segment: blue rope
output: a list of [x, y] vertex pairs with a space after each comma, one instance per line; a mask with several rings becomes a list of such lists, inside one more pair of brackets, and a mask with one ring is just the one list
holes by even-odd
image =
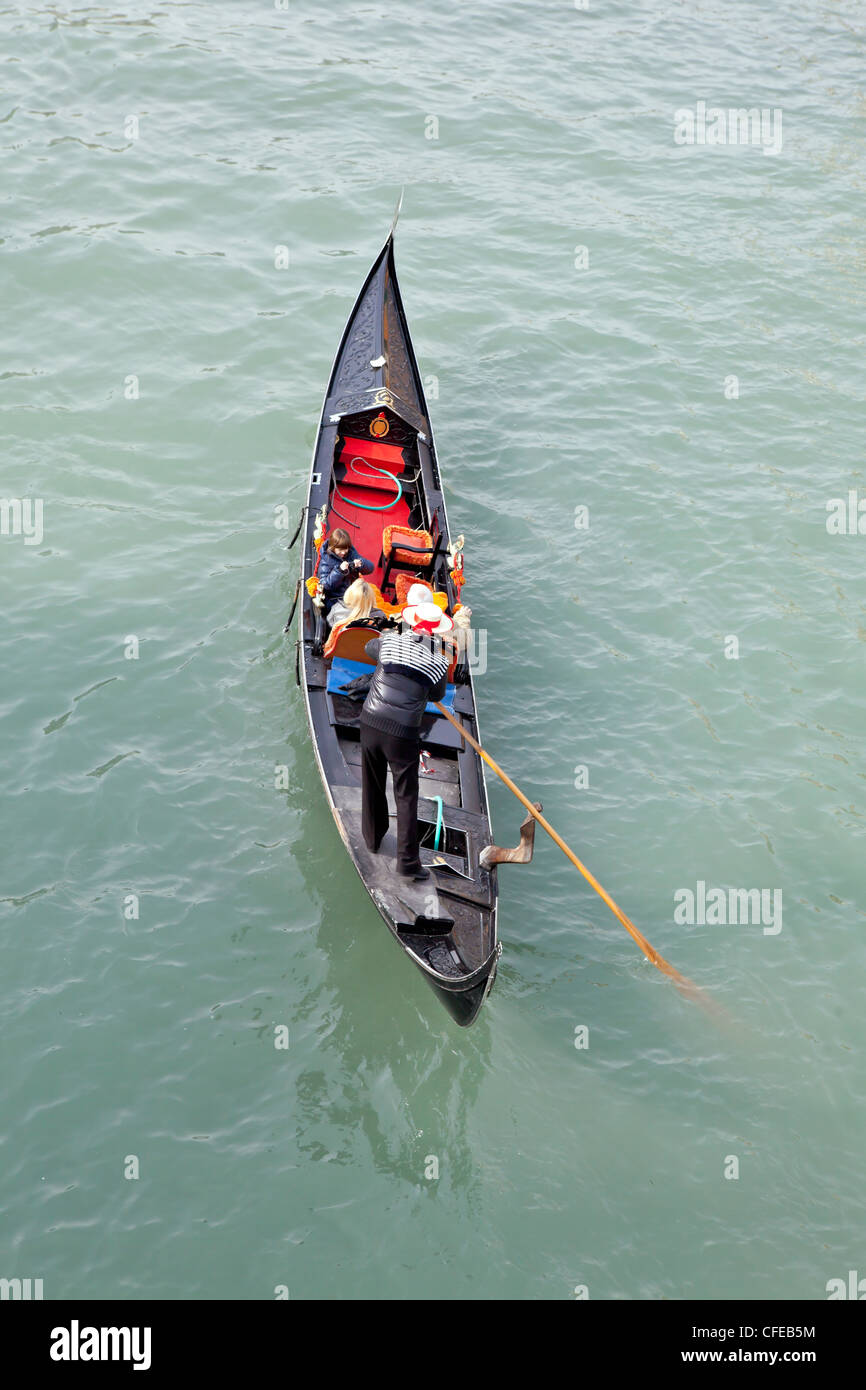
[[347, 467], [351, 470], [357, 462], [366, 464], [376, 472], [386, 477], [397, 485], [397, 495], [388, 502], [380, 506], [368, 505], [346, 498], [340, 493], [335, 485], [335, 495], [346, 504], [360, 509], [374, 511], [383, 511], [392, 509], [402, 497], [403, 491], [402, 485], [399, 479], [389, 471], [374, 464], [370, 460], [360, 457], [356, 457], [350, 460]]
[[431, 798], [437, 802], [437, 819], [433, 850], [439, 850], [440, 836], [443, 829], [443, 799], [439, 796]]

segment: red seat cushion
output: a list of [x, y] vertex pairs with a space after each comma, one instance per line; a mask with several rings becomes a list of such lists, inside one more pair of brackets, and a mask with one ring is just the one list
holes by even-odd
[[367, 459], [381, 467], [385, 467], [394, 474], [402, 473], [405, 468], [402, 447], [391, 445], [372, 439], [344, 438], [338, 461], [347, 462], [355, 456]]

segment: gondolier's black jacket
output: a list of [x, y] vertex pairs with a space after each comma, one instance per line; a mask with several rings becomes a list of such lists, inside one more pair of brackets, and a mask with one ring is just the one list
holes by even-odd
[[433, 649], [429, 639], [420, 634], [393, 632], [366, 643], [365, 652], [377, 665], [360, 716], [361, 723], [397, 737], [412, 738], [417, 737], [427, 701], [440, 700], [445, 694], [449, 661]]

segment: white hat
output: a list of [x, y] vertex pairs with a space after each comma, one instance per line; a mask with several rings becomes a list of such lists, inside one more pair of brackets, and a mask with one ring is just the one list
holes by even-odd
[[431, 588], [426, 584], [422, 582], [416, 582], [409, 589], [406, 596], [406, 605], [413, 606], [431, 602], [432, 594]]
[[418, 624], [425, 623], [436, 624], [430, 628], [432, 634], [439, 634], [451, 631], [453, 627], [452, 619], [447, 615], [434, 603], [425, 602], [404, 609], [402, 615], [403, 620], [414, 630]]

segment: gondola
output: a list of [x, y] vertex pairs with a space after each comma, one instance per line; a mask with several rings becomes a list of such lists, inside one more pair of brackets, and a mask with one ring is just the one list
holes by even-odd
[[[374, 562], [373, 582], [387, 608], [398, 605], [408, 580], [420, 579], [446, 598], [449, 612], [459, 603], [462, 578], [462, 537], [452, 545], [428, 408], [396, 278], [394, 256], [395, 217], [391, 230], [363, 285], [340, 342], [326, 392], [299, 529], [303, 536], [295, 673], [303, 693], [316, 760], [336, 826], [364, 886], [391, 933], [460, 1027], [473, 1023], [494, 981], [501, 947], [497, 940], [497, 874], [482, 760], [450, 722], [428, 703], [421, 730], [423, 752], [418, 805], [422, 863], [431, 869], [430, 880], [419, 884], [396, 876], [396, 817], [389, 773], [389, 830], [377, 855], [368, 850], [361, 834], [360, 701], [345, 688], [372, 668], [363, 647], [374, 633], [359, 625], [346, 626], [326, 653], [331, 634], [316, 596], [319, 552], [334, 527], [346, 528], [359, 552]], [[443, 703], [476, 739], [480, 739], [470, 661], [471, 644], [456, 663]]]

